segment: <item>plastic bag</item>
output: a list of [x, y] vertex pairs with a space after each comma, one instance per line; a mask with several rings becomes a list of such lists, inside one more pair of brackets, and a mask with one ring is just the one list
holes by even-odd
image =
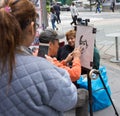
[[[92, 108], [93, 112], [104, 109], [105, 108], [111, 105], [111, 103], [107, 94], [101, 81], [99, 77], [95, 80], [91, 80], [92, 92], [92, 102], [93, 100], [92, 104]], [[99, 70], [101, 73], [102, 78], [110, 95], [111, 95], [110, 87], [108, 83], [108, 78], [106, 70], [106, 68], [102, 66], [102, 67], [99, 68]], [[82, 75], [79, 80], [76, 82], [81, 86], [79, 87], [84, 88], [88, 89], [88, 85], [87, 78], [84, 78]]]

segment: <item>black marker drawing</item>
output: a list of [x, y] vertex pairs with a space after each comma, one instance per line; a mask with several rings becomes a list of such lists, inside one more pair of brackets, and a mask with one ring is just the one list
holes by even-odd
[[81, 46], [82, 50], [81, 49], [81, 54], [83, 54], [88, 47], [88, 45], [87, 40], [81, 40], [83, 39], [83, 35], [81, 35], [79, 41], [79, 45]]
[[75, 44], [75, 48], [76, 48], [80, 46], [81, 50], [81, 57], [80, 55], [81, 62], [81, 66], [87, 69], [92, 69], [92, 65], [91, 65], [93, 61], [94, 44], [94, 42], [95, 34], [92, 32], [93, 28], [92, 26], [84, 26], [80, 25], [80, 27], [78, 24], [77, 28], [76, 37]]

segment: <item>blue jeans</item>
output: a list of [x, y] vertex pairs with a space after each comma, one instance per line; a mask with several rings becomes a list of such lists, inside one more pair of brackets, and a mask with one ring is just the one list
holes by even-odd
[[96, 14], [98, 10], [99, 14], [101, 12], [100, 7], [97, 7], [96, 10]]
[[55, 30], [56, 26], [55, 24], [55, 20], [53, 18], [51, 21], [53, 30]]

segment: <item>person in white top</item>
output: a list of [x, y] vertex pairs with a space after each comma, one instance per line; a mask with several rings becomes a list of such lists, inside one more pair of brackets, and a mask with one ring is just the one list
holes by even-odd
[[72, 3], [70, 8], [72, 19], [73, 20], [70, 24], [72, 25], [74, 22], [74, 25], [77, 25], [77, 16], [79, 15], [78, 12], [78, 11], [74, 3]]

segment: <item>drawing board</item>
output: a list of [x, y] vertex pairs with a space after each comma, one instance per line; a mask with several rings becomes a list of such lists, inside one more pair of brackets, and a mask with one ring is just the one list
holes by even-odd
[[93, 27], [91, 26], [86, 26], [78, 25], [77, 28], [76, 36], [75, 47], [77, 48], [79, 46], [82, 48], [81, 53], [81, 58], [80, 56], [82, 68], [83, 67], [87, 69], [92, 69], [93, 60], [93, 56], [94, 46], [95, 34], [93, 32]]

